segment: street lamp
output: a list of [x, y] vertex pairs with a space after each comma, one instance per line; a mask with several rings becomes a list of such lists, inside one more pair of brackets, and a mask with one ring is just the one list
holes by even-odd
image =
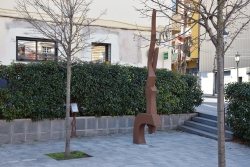
[[239, 82], [239, 78], [238, 69], [238, 64], [240, 60], [240, 54], [237, 52], [235, 56], [235, 61], [237, 64], [237, 82]]

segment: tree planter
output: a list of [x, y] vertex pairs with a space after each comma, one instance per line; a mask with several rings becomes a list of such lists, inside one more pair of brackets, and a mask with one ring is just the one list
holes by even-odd
[[[53, 120], [48, 120], [33, 122], [29, 119], [17, 119], [10, 122], [0, 120], [0, 144], [6, 143], [21, 142], [32, 141], [36, 141], [56, 139], [65, 138], [65, 120], [59, 120], [61, 119]], [[89, 136], [104, 135], [120, 133], [132, 133], [135, 116], [128, 116], [118, 117], [104, 116], [99, 118], [93, 117], [76, 117], [76, 133], [78, 137]], [[193, 116], [198, 115], [195, 113], [188, 114], [179, 114], [165, 115], [161, 115], [162, 126], [156, 128], [160, 130], [164, 131], [176, 129], [178, 125], [182, 125], [185, 120], [189, 120]]]

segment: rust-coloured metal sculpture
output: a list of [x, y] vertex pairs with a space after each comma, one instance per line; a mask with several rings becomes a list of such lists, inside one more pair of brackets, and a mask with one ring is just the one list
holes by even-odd
[[134, 124], [133, 139], [133, 143], [138, 144], [142, 144], [146, 143], [145, 138], [144, 132], [144, 128], [147, 123], [148, 127], [148, 133], [150, 134], [155, 132], [156, 128], [156, 126], [161, 126], [161, 122], [160, 117], [157, 113], [156, 106], [156, 93], [159, 91], [156, 89], [155, 82], [156, 76], [155, 74], [158, 56], [159, 47], [155, 48], [156, 38], [156, 11], [154, 8], [152, 15], [151, 39], [150, 46], [148, 54], [148, 76], [146, 84], [146, 113], [138, 114], [135, 119]]

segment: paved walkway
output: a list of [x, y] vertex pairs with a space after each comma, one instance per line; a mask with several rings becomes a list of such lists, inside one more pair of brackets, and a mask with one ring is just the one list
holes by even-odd
[[203, 94], [202, 97], [209, 98], [217, 98], [217, 94], [214, 95], [214, 96], [211, 94]]
[[200, 106], [196, 107], [196, 111], [199, 112], [211, 115], [213, 115], [217, 116], [217, 98], [212, 98], [204, 97], [204, 99], [202, 100], [204, 100]]
[[[146, 135], [147, 144], [143, 145], [137, 145], [132, 143], [132, 134], [123, 134], [107, 136], [91, 137], [75, 138], [71, 140], [71, 150], [79, 150], [84, 152], [93, 156], [94, 157], [71, 160], [61, 161], [54, 160], [44, 155], [46, 153], [60, 152], [64, 150], [65, 144], [64, 140], [58, 140], [39, 142], [8, 144], [4, 144], [0, 146], [0, 167], [64, 167], [135, 167], [217, 167], [217, 141], [210, 139], [183, 132], [173, 131], [168, 132], [159, 132], [150, 135]], [[240, 144], [231, 142], [226, 142], [226, 159], [227, 167], [248, 167], [250, 163], [250, 148]]]

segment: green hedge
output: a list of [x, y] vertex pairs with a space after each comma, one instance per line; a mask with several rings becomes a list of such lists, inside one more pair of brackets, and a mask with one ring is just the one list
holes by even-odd
[[228, 104], [226, 116], [226, 120], [228, 124], [232, 127], [234, 135], [239, 138], [247, 141], [250, 142], [250, 83], [231, 83], [226, 85], [225, 92], [225, 98], [228, 102]]
[[[72, 69], [71, 102], [77, 103], [80, 111], [79, 115], [88, 116], [100, 116], [109, 115], [113, 116], [132, 115], [145, 112], [146, 108], [145, 87], [147, 76], [147, 69], [127, 66], [86, 63], [82, 64], [74, 64]], [[19, 118], [32, 118], [33, 121], [41, 120], [47, 118], [52, 119], [65, 117], [66, 78], [66, 69], [62, 67], [54, 62], [44, 62], [40, 63], [18, 64], [12, 64], [9, 66], [1, 66], [0, 70], [0, 78], [6, 78], [9, 82], [8, 89], [0, 89], [1, 101], [0, 114], [3, 119], [8, 120]], [[160, 114], [166, 114], [189, 113], [194, 111], [194, 107], [200, 105], [202, 101], [202, 92], [200, 88], [197, 84], [197, 78], [190, 75], [182, 75], [163, 69], [157, 69], [156, 73], [157, 77], [156, 82], [156, 86], [159, 91], [157, 95], [157, 112]]]

